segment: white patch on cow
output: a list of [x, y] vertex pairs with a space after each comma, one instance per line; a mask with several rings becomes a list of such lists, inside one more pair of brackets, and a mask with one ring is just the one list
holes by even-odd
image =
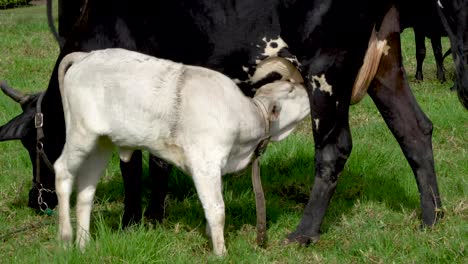
[[248, 73], [249, 69], [248, 67], [244, 66], [242, 66], [242, 70], [247, 73]]
[[296, 66], [301, 66], [301, 63], [300, 63], [295, 55], [291, 56], [293, 57], [284, 57], [285, 59], [289, 61], [293, 64], [298, 65]]
[[336, 107], [338, 107], [339, 101], [336, 101]]
[[320, 120], [318, 119], [314, 119], [315, 129], [316, 130], [320, 129], [319, 128], [319, 124]]
[[378, 41], [377, 45], [377, 49], [382, 51], [382, 52], [386, 57], [388, 54], [388, 50], [389, 52], [390, 48], [387, 43], [387, 40], [381, 40], [379, 41]]
[[441, 8], [444, 8], [441, 3], [440, 0], [438, 0], [437, 3]]
[[237, 78], [233, 78], [235, 79], [231, 79], [235, 82], [233, 83], [239, 84], [243, 82], [239, 79]]
[[[332, 86], [327, 82], [324, 74], [319, 75], [321, 76], [312, 76], [311, 85], [312, 83], [313, 91], [315, 91], [317, 87], [319, 90], [325, 93], [329, 93], [331, 97], [332, 93], [333, 94], [332, 90]], [[316, 80], [318, 82], [320, 86], [318, 88], [317, 85], [315, 83]]]
[[262, 55], [269, 57], [276, 56], [278, 56], [278, 53], [281, 49], [286, 48], [288, 47], [287, 43], [282, 39], [278, 36], [276, 39], [272, 39], [268, 41], [267, 41], [266, 37], [265, 37], [261, 40], [265, 42], [265, 47], [264, 51]]

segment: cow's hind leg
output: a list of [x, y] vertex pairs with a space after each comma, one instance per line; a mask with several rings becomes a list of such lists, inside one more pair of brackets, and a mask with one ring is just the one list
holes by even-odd
[[[331, 198], [335, 190], [339, 176], [344, 167], [352, 148], [352, 143], [348, 120], [349, 101], [342, 98], [349, 98], [350, 94], [338, 94], [339, 88], [333, 89], [333, 96], [317, 87], [308, 95], [311, 99], [311, 106], [312, 122], [315, 144], [315, 176], [313, 185], [309, 200], [306, 206], [301, 220], [295, 231], [287, 236], [286, 243], [297, 242], [301, 244], [305, 244], [318, 241], [320, 235], [319, 230]], [[325, 81], [325, 74], [318, 78], [323, 82]], [[339, 83], [335, 87], [339, 86], [346, 87], [345, 83]], [[315, 76], [311, 78], [317, 80]], [[323, 83], [320, 85], [328, 85]]]
[[415, 175], [420, 195], [422, 211], [422, 220], [425, 225], [431, 226], [436, 222], [438, 209], [440, 208], [441, 204], [435, 173], [432, 146], [432, 123], [422, 111], [418, 105], [410, 89], [401, 61], [400, 38], [399, 34], [395, 32], [388, 37], [388, 44], [390, 47], [388, 54], [382, 57], [376, 76], [368, 91], [388, 126], [397, 140]]
[[86, 158], [86, 164], [80, 168], [77, 177], [77, 203], [76, 207], [77, 217], [77, 234], [76, 241], [78, 246], [83, 249], [89, 239], [90, 218], [96, 186], [99, 179], [106, 167], [112, 150], [112, 143], [106, 138], [99, 138], [96, 145]]

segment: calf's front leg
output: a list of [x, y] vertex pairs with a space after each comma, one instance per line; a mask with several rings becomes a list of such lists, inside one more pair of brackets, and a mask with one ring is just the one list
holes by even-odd
[[219, 167], [213, 169], [199, 168], [193, 169], [192, 175], [198, 195], [203, 207], [208, 226], [207, 230], [212, 240], [214, 255], [222, 256], [226, 254], [227, 252], [224, 241], [225, 208], [222, 193], [221, 173]]
[[122, 227], [125, 228], [134, 223], [140, 222], [142, 214], [141, 197], [142, 168], [142, 152], [139, 150], [133, 152], [131, 159], [127, 162], [120, 160], [120, 167], [124, 184], [124, 212], [122, 220]]

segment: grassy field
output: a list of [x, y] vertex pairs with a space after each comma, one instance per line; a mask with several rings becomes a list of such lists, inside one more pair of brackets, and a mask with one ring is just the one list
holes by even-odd
[[[453, 84], [454, 72], [451, 60], [446, 60], [448, 83], [441, 84], [436, 80], [435, 65], [430, 46], [424, 69], [425, 81], [420, 83], [413, 80], [415, 66], [413, 36], [409, 29], [403, 33], [404, 60], [413, 90], [421, 106], [434, 124], [433, 142], [436, 170], [445, 213], [441, 222], [433, 229], [421, 230], [419, 196], [413, 174], [397, 143], [385, 125], [376, 108], [368, 97], [359, 105], [352, 107], [350, 114], [354, 148], [343, 173], [323, 224], [321, 240], [317, 244], [306, 247], [279, 245], [287, 233], [295, 229], [308, 198], [313, 179], [313, 144], [309, 120], [304, 121], [299, 130], [285, 141], [271, 145], [262, 160], [263, 184], [266, 193], [269, 243], [266, 250], [255, 246], [255, 204], [249, 172], [226, 176], [224, 183], [224, 194], [226, 205], [226, 239], [229, 255], [223, 259], [213, 257], [208, 239], [204, 234], [205, 222], [202, 209], [190, 179], [175, 170], [170, 181], [170, 193], [167, 201], [166, 218], [162, 224], [146, 223], [121, 232], [119, 224], [123, 209], [123, 186], [116, 155], [113, 159], [98, 187], [92, 223], [93, 241], [84, 255], [76, 250], [64, 251], [56, 240], [56, 215], [48, 216], [35, 212], [27, 207], [27, 194], [31, 184], [32, 170], [28, 155], [19, 141], [0, 143], [0, 263], [7, 263], [206, 263], [458, 263], [467, 263], [468, 221], [468, 115], [449, 88]], [[58, 48], [47, 28], [44, 6], [0, 11], [0, 79], [7, 79], [12, 86], [31, 92], [46, 89], [58, 52]], [[20, 107], [4, 96], [0, 96], [0, 124], [4, 124], [20, 112]], [[444, 39], [444, 50], [448, 49], [448, 41]]]

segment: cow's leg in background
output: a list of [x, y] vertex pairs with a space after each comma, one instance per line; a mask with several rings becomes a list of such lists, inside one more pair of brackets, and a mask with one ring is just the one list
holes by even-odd
[[441, 37], [440, 35], [436, 35], [431, 37], [431, 43], [436, 63], [437, 71], [437, 78], [440, 82], [444, 82], [446, 81], [445, 76], [445, 71], [443, 65], [443, 57], [442, 50]]
[[164, 216], [165, 206], [165, 199], [168, 189], [168, 181], [170, 172], [172, 166], [166, 162], [154, 156], [150, 155], [149, 162], [149, 170], [151, 185], [151, 195], [149, 203], [147, 208], [145, 212], [146, 217], [153, 220], [162, 221]]
[[[124, 203], [124, 214], [122, 220], [122, 225], [124, 228], [134, 223], [141, 222], [142, 212], [141, 198], [142, 194], [142, 154], [139, 150], [133, 152], [131, 159], [129, 162], [120, 161], [120, 167], [124, 183], [125, 194]], [[161, 221], [164, 216], [164, 203], [168, 188], [168, 180], [171, 167], [164, 161], [151, 155], [149, 157], [149, 174], [151, 193], [149, 204], [145, 213], [145, 216], [153, 220]]]
[[[414, 30], [416, 50], [416, 57], [417, 63], [416, 70], [416, 74], [415, 76], [416, 80], [423, 81], [423, 64], [426, 54], [425, 40], [425, 36], [424, 32], [420, 30], [415, 27]], [[442, 51], [441, 38], [440, 34], [433, 34], [430, 39], [436, 63], [437, 71], [437, 79], [441, 82], [446, 82], [445, 75], [445, 71], [443, 65], [443, 56]]]
[[142, 171], [142, 152], [138, 150], [133, 152], [132, 156], [129, 162], [125, 162], [120, 159], [120, 167], [124, 183], [124, 212], [122, 220], [123, 229], [131, 224], [140, 222], [142, 216], [141, 195]]
[[432, 123], [422, 111], [416, 101], [411, 91], [402, 65], [399, 29], [396, 29], [386, 37], [390, 47], [387, 55], [382, 56], [378, 70], [374, 80], [369, 88], [368, 93], [372, 98], [388, 126], [399, 143], [415, 175], [420, 194], [422, 211], [422, 220], [425, 225], [432, 226], [437, 221], [437, 211], [441, 207], [441, 203], [435, 173], [432, 146]]
[[414, 31], [415, 38], [416, 54], [416, 59], [417, 63], [416, 70], [416, 74], [415, 76], [416, 80], [421, 81], [423, 80], [423, 74], [422, 69], [424, 60], [426, 55], [425, 38], [424, 33], [420, 30], [418, 30], [415, 26]]
[[[346, 95], [336, 93], [340, 90], [336, 84], [333, 88], [333, 91], [328, 92], [327, 88], [332, 89], [326, 81], [325, 75], [321, 75], [320, 77], [314, 76], [309, 77], [310, 81], [306, 83], [316, 87], [309, 87], [309, 95], [311, 102], [311, 109], [313, 133], [315, 142], [315, 173], [314, 182], [309, 200], [306, 206], [301, 220], [295, 231], [287, 236], [286, 243], [297, 242], [300, 244], [305, 244], [318, 241], [320, 235], [319, 230], [331, 198], [336, 188], [337, 182], [340, 174], [343, 169], [352, 148], [352, 140], [348, 121], [349, 99], [344, 101], [341, 98], [350, 98], [350, 94]], [[346, 84], [341, 84], [340, 87], [347, 87]]]

